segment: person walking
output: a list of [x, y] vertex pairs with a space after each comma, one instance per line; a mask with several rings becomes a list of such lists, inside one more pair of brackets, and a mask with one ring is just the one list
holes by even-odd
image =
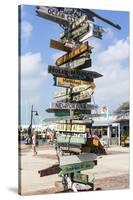
[[37, 155], [36, 147], [37, 141], [36, 133], [37, 132], [33, 131], [32, 142], [32, 148], [34, 157], [36, 155]]

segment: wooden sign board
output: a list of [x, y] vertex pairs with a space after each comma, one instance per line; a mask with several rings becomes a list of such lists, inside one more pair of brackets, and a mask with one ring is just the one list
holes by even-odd
[[52, 75], [54, 76], [68, 78], [73, 79], [77, 79], [87, 81], [91, 81], [95, 78], [98, 78], [102, 76], [102, 75], [97, 72], [85, 70], [77, 70], [65, 68], [61, 68], [53, 66], [48, 66], [48, 73], [54, 74]]
[[88, 102], [91, 98], [91, 96], [86, 93], [85, 94], [79, 95], [74, 96], [72, 102]]
[[85, 133], [86, 131], [86, 125], [76, 124], [56, 124], [56, 131], [70, 132]]
[[89, 26], [87, 23], [81, 27], [77, 28], [78, 29], [71, 31], [73, 32], [67, 32], [69, 33], [65, 34], [65, 36], [61, 38], [61, 42], [64, 44], [67, 42], [69, 42], [76, 39], [80, 37], [81, 39], [81, 36], [88, 32], [89, 30]]
[[40, 175], [40, 177], [47, 176], [59, 173], [61, 170], [59, 166], [59, 164], [56, 164], [52, 166], [45, 169], [39, 170], [38, 172]]
[[86, 103], [91, 101], [91, 95], [90, 97], [89, 93], [85, 93], [81, 94], [78, 94], [74, 95], [72, 99], [71, 100], [70, 96], [66, 95], [68, 96], [64, 97], [66, 96], [58, 98], [56, 102], [61, 103], [66, 103], [71, 101], [71, 103], [80, 103], [78, 102], [82, 103]]
[[[92, 89], [94, 89], [96, 86], [94, 82], [93, 81], [89, 83], [91, 84], [85, 85], [85, 84], [78, 86], [73, 87], [72, 89], [72, 93], [77, 93], [85, 91], [91, 88]], [[90, 93], [90, 95], [91, 95], [91, 94]]]
[[[58, 112], [53, 114], [55, 115], [53, 116], [60, 117], [61, 117], [60, 120], [64, 118], [61, 118], [65, 116], [65, 120], [66, 119], [71, 117], [70, 116], [69, 113], [63, 112]], [[55, 118], [53, 119], [58, 120], [60, 119], [55, 119]], [[67, 115], [69, 117], [66, 118]]]
[[66, 25], [64, 26], [69, 26], [70, 22], [68, 17], [69, 16], [65, 14], [60, 12], [58, 9], [59, 8], [49, 7], [41, 6], [37, 6], [37, 8], [36, 12], [38, 16], [43, 18], [46, 19], [47, 19], [56, 23]]
[[[62, 112], [69, 113], [70, 116], [70, 109], [61, 109], [53, 108], [49, 108], [45, 110], [47, 111], [45, 112], [51, 113], [55, 113]], [[88, 110], [90, 109], [85, 110], [87, 109], [82, 110], [84, 109], [80, 110], [73, 110], [75, 115], [86, 114], [91, 114], [91, 110], [93, 109]]]
[[66, 109], [71, 110], [69, 109], [74, 110], [85, 110], [96, 109], [97, 107], [98, 106], [93, 104], [87, 103], [89, 104], [85, 103], [68, 103], [70, 102], [66, 103], [60, 103], [56, 102], [58, 103], [50, 103], [50, 108], [59, 109], [57, 110], [61, 109], [60, 110]]
[[72, 61], [70, 61], [64, 64], [59, 66], [60, 68], [64, 68], [77, 69], [84, 69], [90, 67], [91, 67], [91, 59], [90, 59], [86, 57], [80, 57], [78, 58], [77, 58]]
[[89, 180], [89, 179], [88, 175], [79, 173], [74, 173], [73, 176], [72, 181], [75, 182], [76, 182], [84, 184], [88, 184]]
[[[78, 124], [81, 125], [86, 125], [87, 128], [88, 126], [89, 125], [93, 123], [92, 119], [88, 119], [86, 120], [79, 118], [81, 119], [76, 118], [78, 119], [75, 118], [74, 120], [73, 115], [71, 118], [67, 120], [67, 123], [65, 119], [63, 120], [64, 119], [60, 119], [60, 121], [56, 124], [69, 124], [73, 125], [71, 124], [78, 125]], [[76, 117], [75, 115], [74, 117]]]
[[79, 47], [74, 49], [70, 52], [62, 56], [56, 60], [56, 65], [58, 66], [63, 64], [71, 60], [72, 59], [73, 59], [78, 56], [87, 51], [89, 51], [91, 54], [91, 51], [92, 47], [88, 45], [88, 42], [84, 43], [82, 43]]
[[83, 133], [81, 134], [76, 134], [72, 135], [72, 133], [68, 133], [66, 134], [61, 134], [59, 135], [58, 133], [57, 138], [57, 143], [64, 143], [68, 144], [66, 143], [73, 144], [85, 144], [87, 140], [86, 136], [87, 135]]
[[69, 52], [72, 51], [72, 48], [71, 48], [67, 46], [66, 46], [60, 42], [55, 40], [51, 40], [50, 43], [50, 47], [53, 48], [63, 51]]
[[85, 120], [86, 123], [86, 121], [89, 122], [89, 119], [95, 117], [100, 117], [103, 115], [99, 114], [92, 114], [83, 116], [82, 114], [80, 115], [75, 115], [71, 117], [69, 112], [55, 112], [54, 115], [55, 117], [44, 118], [43, 121], [46, 122], [54, 122], [58, 123], [62, 121], [60, 120], [75, 120], [73, 119], [79, 120], [77, 119], [81, 120], [81, 119]]
[[62, 169], [61, 173], [64, 174], [72, 173], [80, 171], [94, 168], [95, 164], [93, 161], [88, 161], [84, 162], [75, 164], [66, 165], [62, 166], [59, 167]]
[[75, 87], [74, 86], [71, 92], [71, 95], [70, 92], [69, 88], [68, 90], [68, 94], [65, 93], [67, 92], [59, 92], [53, 97], [59, 101], [60, 100], [65, 100], [63, 99], [70, 100], [70, 96], [72, 95], [72, 97], [73, 95], [72, 100], [76, 101], [74, 100], [78, 99], [76, 100], [80, 99], [83, 99], [87, 97], [88, 98], [90, 98], [94, 91], [95, 86], [94, 82], [90, 82], [92, 83], [89, 85], [83, 85]]
[[84, 15], [82, 16], [74, 22], [73, 22], [71, 26], [71, 30], [78, 28], [76, 27], [82, 26], [84, 22], [88, 19], [87, 16], [88, 15]]
[[89, 38], [90, 37], [95, 37], [101, 39], [102, 39], [102, 35], [104, 31], [105, 33], [105, 29], [102, 27], [95, 24], [89, 22], [89, 31], [83, 36], [85, 37], [80, 38], [80, 42], [82, 42]]
[[74, 172], [78, 172], [84, 170], [90, 169], [94, 168], [95, 164], [93, 161], [87, 161], [85, 162], [79, 163], [67, 165], [61, 166], [59, 167], [62, 169], [61, 173], [64, 174], [73, 173]]
[[67, 30], [61, 33], [60, 36], [62, 39], [64, 37], [71, 32], [73, 32], [71, 31], [79, 27], [83, 26], [83, 22], [84, 24], [87, 19], [87, 15], [84, 15], [82, 16], [72, 23], [69, 29], [69, 31]]
[[90, 153], [86, 154], [78, 155], [74, 155], [68, 156], [60, 157], [60, 166], [62, 166], [67, 165], [80, 163], [89, 161], [93, 161], [97, 159], [97, 155], [94, 153]]
[[87, 81], [79, 80], [75, 79], [77, 80], [67, 78], [59, 77], [55, 77], [55, 85], [60, 87], [71, 88], [82, 85], [89, 85], [93, 82], [91, 81]]

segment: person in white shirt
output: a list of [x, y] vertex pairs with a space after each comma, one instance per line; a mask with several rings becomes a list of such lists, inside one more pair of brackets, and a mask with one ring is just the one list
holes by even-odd
[[37, 141], [36, 134], [33, 130], [32, 143], [32, 148], [34, 157], [36, 154], [37, 156], [36, 146], [37, 142], [36, 139]]

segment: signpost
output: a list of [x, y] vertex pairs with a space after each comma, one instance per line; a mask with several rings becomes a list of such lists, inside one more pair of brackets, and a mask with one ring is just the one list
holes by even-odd
[[64, 68], [77, 69], [82, 69], [86, 68], [91, 67], [91, 59], [90, 59], [87, 57], [82, 57], [80, 58], [81, 57], [77, 58], [72, 61], [70, 61], [64, 64], [59, 66], [60, 68]]
[[89, 83], [93, 81], [87, 81], [86, 81], [74, 79], [59, 77], [55, 77], [55, 84], [54, 85], [56, 86], [68, 88], [72, 88], [80, 85], [88, 85], [91, 84]]
[[[61, 87], [65, 87], [67, 91], [58, 93], [54, 98], [57, 102], [51, 103], [49, 108], [45, 111], [54, 113], [58, 117], [45, 119], [44, 122], [56, 122], [56, 131], [58, 131], [57, 138], [57, 150], [69, 153], [84, 153], [90, 151], [91, 145], [89, 147], [88, 130], [90, 133], [94, 116], [98, 116], [98, 114], [91, 114], [92, 109], [97, 109], [97, 105], [93, 105], [91, 102], [91, 96], [94, 92], [95, 86], [94, 79], [103, 76], [95, 71], [82, 70], [91, 66], [91, 61], [90, 56], [92, 48], [85, 40], [92, 36], [97, 38], [102, 39], [102, 35], [105, 30], [104, 28], [91, 22], [95, 22], [94, 17], [96, 17], [105, 22], [118, 29], [122, 28], [118, 25], [98, 15], [91, 10], [72, 8], [63, 8], [38, 6], [36, 11], [38, 16], [50, 20], [60, 25], [64, 31], [61, 35], [60, 41], [52, 40], [50, 42], [50, 47], [66, 52], [68, 52], [56, 60], [56, 66], [48, 66], [48, 73], [51, 73], [54, 77], [55, 85]], [[43, 176], [58, 173], [62, 176], [62, 181], [64, 184], [64, 191], [68, 191], [70, 189], [76, 192], [80, 189], [80, 183], [90, 186], [93, 191], [94, 189], [94, 184], [88, 175], [82, 174], [79, 172], [83, 170], [91, 169], [95, 166], [97, 157], [96, 154], [88, 154], [64, 156], [60, 157], [57, 152], [59, 164], [45, 170], [40, 171], [40, 175]], [[94, 139], [93, 141], [93, 145], [98, 145], [98, 140]]]
[[88, 42], [84, 43], [83, 43], [78, 47], [74, 49], [70, 52], [62, 56], [56, 60], [56, 65], [58, 66], [63, 64], [73, 59], [78, 56], [87, 51], [91, 53], [91, 51], [92, 47], [88, 45]]
[[[70, 109], [61, 109], [53, 108], [49, 108], [45, 110], [49, 113], [59, 113], [61, 111], [65, 113], [69, 113], [70, 116]], [[80, 109], [76, 110], [78, 109], [74, 110], [72, 111], [74, 111], [74, 115], [87, 114], [91, 114], [91, 109], [92, 111], [91, 107], [89, 111], [89, 109], [82, 109], [78, 110]]]
[[91, 37], [95, 37], [99, 39], [102, 39], [102, 35], [104, 31], [105, 33], [105, 29], [104, 28], [100, 26], [89, 22], [89, 30], [86, 34], [85, 33], [83, 37], [78, 40], [81, 42], [82, 42]]
[[69, 52], [72, 51], [72, 48], [69, 47], [65, 45], [58, 41], [54, 40], [50, 40], [50, 47], [53, 48], [63, 51]]
[[94, 168], [95, 164], [93, 161], [85, 161], [85, 162], [73, 164], [61, 166], [60, 167], [62, 170], [61, 174], [65, 174], [78, 172], [84, 170], [90, 169]]
[[82, 133], [86, 132], [86, 125], [76, 124], [72, 123], [74, 124], [57, 124], [56, 127], [57, 132], [58, 131], [71, 132], [75, 132]]
[[75, 79], [66, 78], [60, 77], [54, 77], [55, 81], [55, 85], [60, 87], [71, 88], [82, 85], [86, 85], [88, 86], [93, 82], [91, 81], [86, 81]]
[[61, 38], [61, 42], [64, 44], [68, 41], [74, 40], [80, 37], [81, 39], [82, 35], [83, 35], [89, 31], [89, 24], [85, 23], [87, 24], [84, 24], [83, 26], [76, 29], [71, 32], [69, 32], [66, 34], [65, 35], [65, 36]]
[[60, 103], [56, 102], [58, 103], [50, 103], [50, 108], [53, 108], [58, 110], [58, 109], [62, 110], [60, 109], [64, 110], [62, 109], [66, 110], [64, 109], [68, 110], [72, 109], [73, 110], [85, 110], [96, 109], [97, 107], [97, 105], [90, 104], [84, 103], [68, 103], [70, 102], [66, 103]]
[[73, 136], [71, 132], [69, 134], [69, 132], [66, 134], [58, 134], [57, 137], [57, 141], [58, 143], [62, 143], [77, 144], [85, 144], [87, 140], [86, 136], [87, 135], [83, 133], [79, 134], [80, 133], [76, 134], [76, 132]]
[[91, 81], [95, 78], [103, 77], [102, 76], [102, 75], [98, 73], [93, 71], [83, 70], [77, 70], [66, 68], [61, 68], [53, 66], [50, 66], [49, 64], [48, 69], [48, 73], [50, 73], [54, 76], [67, 78], [71, 79], [75, 79], [87, 81]]
[[[90, 85], [85, 85], [77, 86], [72, 88], [71, 93], [70, 92], [69, 88], [66, 94], [66, 92], [59, 92], [54, 96], [55, 100], [56, 98], [58, 102], [60, 101], [64, 102], [62, 101], [67, 102], [69, 100], [71, 100], [71, 102], [76, 101], [82, 101], [86, 99], [89, 100], [87, 99], [91, 98], [92, 93], [93, 94], [95, 86], [94, 82], [91, 82]], [[72, 95], [72, 99], [71, 97]], [[70, 94], [67, 94], [68, 93]]]
[[[96, 86], [93, 81], [91, 82], [89, 83], [91, 84], [85, 85], [85, 84], [78, 86], [73, 87], [72, 89], [72, 93], [77, 93], [88, 90], [89, 89], [95, 89]], [[91, 95], [91, 94], [90, 93], [90, 95]]]
[[38, 16], [43, 18], [46, 19], [47, 19], [56, 23], [66, 25], [64, 26], [69, 26], [70, 21], [68, 15], [64, 14], [64, 13], [59, 11], [58, 9], [53, 7], [37, 6], [37, 8], [36, 12]]

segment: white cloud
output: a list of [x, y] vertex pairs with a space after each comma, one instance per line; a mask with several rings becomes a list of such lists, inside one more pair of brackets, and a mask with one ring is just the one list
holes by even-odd
[[107, 49], [95, 54], [94, 64], [95, 68], [95, 72], [96, 71], [104, 75], [100, 78], [95, 80], [96, 84], [96, 88], [94, 96], [95, 96], [95, 100], [99, 105], [106, 104], [108, 105], [111, 110], [113, 110], [117, 108], [123, 101], [125, 101], [129, 100], [129, 65], [128, 67], [129, 61], [129, 43], [128, 38], [124, 40], [117, 40], [114, 45], [110, 45]]
[[39, 77], [37, 77], [33, 78], [29, 79], [31, 78], [27, 79], [25, 79], [21, 81], [21, 87], [22, 87], [24, 91], [31, 92], [38, 90], [40, 85], [41, 85], [41, 81], [40, 81]]
[[41, 86], [41, 85], [43, 81], [45, 72], [44, 68], [44, 64], [42, 60], [42, 58], [40, 52], [35, 53], [29, 52], [21, 56], [20, 60], [21, 70], [21, 82], [22, 90], [24, 93], [29, 91], [33, 94], [37, 92], [35, 91], [38, 91]]
[[42, 69], [43, 67], [42, 59], [41, 58], [41, 54], [39, 52], [35, 53], [28, 52], [21, 56], [20, 62], [21, 68], [21, 75], [25, 77], [28, 76], [33, 76], [31, 75], [36, 74], [37, 71]]
[[110, 66], [110, 63], [114, 63], [118, 62], [119, 63], [125, 60], [126, 59], [128, 59], [129, 55], [129, 42], [128, 38], [125, 40], [120, 40], [116, 41], [114, 45], [111, 45], [105, 50], [98, 54], [100, 55], [97, 56], [97, 60], [100, 65], [104, 65], [104, 66], [109, 64]]
[[32, 24], [25, 20], [21, 22], [21, 35], [22, 39], [25, 39], [23, 40], [28, 41], [31, 35], [33, 28]]

